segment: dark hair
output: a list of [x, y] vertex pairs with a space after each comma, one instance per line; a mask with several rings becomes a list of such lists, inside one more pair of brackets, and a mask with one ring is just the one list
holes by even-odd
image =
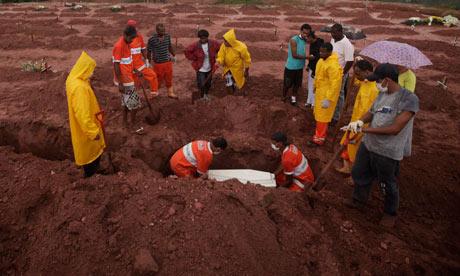
[[155, 25], [157, 26], [154, 28], [158, 29], [159, 27], [163, 27], [164, 29], [164, 24], [163, 23], [159, 23]]
[[332, 52], [333, 51], [333, 47], [331, 43], [327, 42], [323, 44], [322, 43], [321, 48], [325, 49], [329, 52]]
[[312, 28], [308, 23], [307, 25], [306, 23], [302, 25], [300, 29], [301, 31], [304, 30], [312, 30]]
[[283, 145], [287, 145], [288, 141], [287, 137], [283, 132], [279, 131], [274, 133], [273, 132], [271, 139], [274, 141], [283, 143]]
[[219, 137], [212, 140], [212, 145], [216, 147], [221, 148], [223, 150], [225, 150], [226, 149], [228, 144], [227, 143], [226, 139], [222, 137]]
[[203, 29], [199, 30], [197, 34], [198, 38], [204, 37], [208, 38], [209, 36], [209, 32], [207, 30]]
[[137, 32], [135, 27], [131, 26], [127, 26], [124, 30], [124, 34], [129, 37], [132, 37], [137, 35]]
[[315, 38], [317, 38], [317, 35], [316, 37], [315, 31], [310, 31], [310, 34], [309, 32], [308, 37]]
[[336, 23], [332, 25], [331, 30], [333, 29], [340, 32], [343, 32], [343, 28], [341, 24]]
[[355, 63], [355, 66], [364, 71], [371, 71], [371, 72], [373, 71], [373, 67], [371, 63], [369, 61], [365, 60], [360, 60]]

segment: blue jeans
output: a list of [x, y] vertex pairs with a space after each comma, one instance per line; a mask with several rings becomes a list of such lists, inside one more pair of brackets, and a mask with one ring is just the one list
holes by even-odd
[[371, 190], [373, 181], [378, 180], [381, 190], [384, 194], [384, 213], [395, 216], [399, 206], [399, 189], [396, 178], [399, 173], [399, 161], [374, 153], [369, 151], [363, 143], [361, 143], [356, 156], [356, 160], [351, 173], [355, 186], [353, 193], [353, 199], [364, 204], [368, 200]]

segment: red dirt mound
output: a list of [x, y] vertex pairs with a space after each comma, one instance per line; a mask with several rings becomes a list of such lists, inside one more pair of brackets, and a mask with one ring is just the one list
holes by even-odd
[[365, 16], [366, 14], [365, 10], [364, 9], [358, 10], [351, 10], [353, 11], [342, 9], [334, 9], [330, 12], [329, 16], [334, 17], [354, 17]]
[[213, 7], [208, 7], [201, 9], [201, 13], [208, 14], [226, 15], [232, 15], [239, 14], [237, 13], [239, 12], [234, 9], [227, 6], [211, 6]]
[[245, 15], [280, 15], [279, 11], [277, 9], [271, 8], [262, 8], [257, 6], [249, 5], [248, 6], [244, 6], [240, 8], [240, 11]]
[[351, 20], [347, 20], [343, 22], [346, 24], [359, 25], [392, 25], [392, 23], [388, 21], [383, 20], [379, 20], [374, 18], [369, 15], [365, 15], [363, 16], [357, 17]]
[[401, 35], [415, 35], [419, 34], [415, 31], [407, 27], [405, 28], [391, 28], [371, 27], [366, 27], [368, 28], [363, 28], [362, 31], [366, 34], [387, 34], [392, 35], [396, 34]]
[[198, 13], [198, 11], [194, 6], [186, 4], [176, 4], [174, 5], [166, 8], [168, 12], [177, 13]]
[[87, 17], [88, 15], [87, 13], [83, 12], [68, 12], [70, 11], [64, 12], [65, 11], [61, 12], [60, 17]]
[[[308, 23], [320, 23], [329, 24], [333, 23], [332, 19], [317, 18], [311, 17], [288, 17], [284, 20], [288, 22]], [[300, 28], [300, 25], [299, 26]]]
[[459, 37], [460, 37], [460, 29], [458, 28], [454, 28], [452, 29], [448, 29], [438, 30], [431, 32], [432, 34], [444, 36]]
[[33, 47], [42, 47], [46, 45], [42, 38], [34, 36], [33, 41], [31, 35], [27, 35], [23, 34], [19, 35], [15, 34], [9, 34], [7, 35], [0, 35], [0, 48], [4, 50], [10, 50], [25, 49]]
[[66, 23], [69, 25], [103, 25], [103, 21], [102, 21], [98, 19], [94, 19], [90, 18], [86, 19], [76, 18], [77, 19], [72, 19]]
[[65, 38], [57, 38], [54, 40], [57, 45], [49, 44], [45, 48], [52, 49], [59, 49], [64, 51], [68, 50], [89, 49], [95, 50], [103, 48], [108, 49], [113, 45], [113, 37], [103, 36], [93, 35], [95, 36], [72, 36]]
[[273, 22], [280, 19], [273, 17], [267, 17], [249, 16], [243, 16], [245, 17], [240, 17], [236, 19], [239, 21], [269, 21]]
[[187, 18], [195, 19], [199, 19], [209, 21], [210, 19], [211, 23], [213, 21], [218, 21], [227, 19], [223, 16], [211, 14], [190, 14], [192, 15], [188, 15]]
[[254, 60], [263, 61], [278, 61], [283, 60], [287, 57], [287, 53], [284, 48], [284, 50], [275, 49], [263, 48], [251, 46], [249, 49], [251, 56]]
[[273, 28], [276, 26], [271, 23], [265, 22], [253, 22], [255, 21], [250, 22], [246, 22], [242, 21], [243, 22], [228, 22], [223, 25], [223, 27], [240, 28]]
[[[237, 39], [244, 42], [246, 41], [250, 42], [269, 41], [277, 41], [278, 39], [274, 32], [273, 30], [272, 32], [266, 31], [261, 31], [255, 32], [247, 30], [235, 30]], [[215, 37], [220, 39], [227, 31], [227, 30], [218, 33]]]

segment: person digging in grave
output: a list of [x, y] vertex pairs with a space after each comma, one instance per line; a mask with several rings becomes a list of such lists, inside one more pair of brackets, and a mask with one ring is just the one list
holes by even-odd
[[307, 159], [301, 151], [294, 144], [290, 144], [286, 135], [282, 132], [276, 132], [271, 136], [272, 143], [271, 145], [272, 149], [279, 153], [282, 149], [280, 166], [273, 172], [276, 178], [277, 187], [284, 187], [290, 189], [288, 190], [299, 192], [304, 191], [305, 187], [314, 184], [314, 175]]
[[[384, 214], [380, 223], [387, 227], [393, 227], [395, 223], [399, 206], [399, 189], [396, 179], [399, 173], [400, 161], [411, 153], [412, 136], [414, 117], [419, 110], [419, 99], [415, 94], [399, 86], [398, 81], [399, 73], [395, 65], [385, 63], [377, 66], [372, 75], [367, 77], [367, 81], [376, 81], [379, 94], [370, 109], [360, 119], [350, 123], [341, 129], [355, 133], [364, 133], [363, 141], [359, 147], [351, 174], [355, 187], [351, 198], [344, 201], [345, 205], [352, 208], [363, 208], [369, 197], [373, 182], [377, 179], [384, 197]], [[365, 126], [369, 122], [369, 126]]]
[[[135, 90], [135, 85], [133, 72], [134, 72], [133, 62], [131, 52], [129, 45], [137, 35], [136, 29], [132, 26], [127, 26], [124, 31], [123, 34], [115, 44], [113, 49], [112, 56], [114, 71], [114, 82], [118, 87], [119, 91], [121, 94], [121, 101], [123, 108], [123, 122], [125, 127], [128, 128], [128, 112], [131, 116], [131, 128], [136, 124], [136, 115], [137, 111], [141, 106], [140, 98], [139, 97]], [[135, 128], [136, 131], [142, 128]]]

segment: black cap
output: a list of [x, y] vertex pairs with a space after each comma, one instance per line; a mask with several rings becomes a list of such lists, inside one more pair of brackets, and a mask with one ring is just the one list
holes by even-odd
[[373, 73], [367, 77], [367, 80], [372, 81], [377, 81], [382, 80], [386, 78], [388, 78], [394, 81], [394, 82], [398, 82], [399, 71], [395, 65], [387, 63], [383, 63], [385, 64], [379, 64], [375, 69]]

